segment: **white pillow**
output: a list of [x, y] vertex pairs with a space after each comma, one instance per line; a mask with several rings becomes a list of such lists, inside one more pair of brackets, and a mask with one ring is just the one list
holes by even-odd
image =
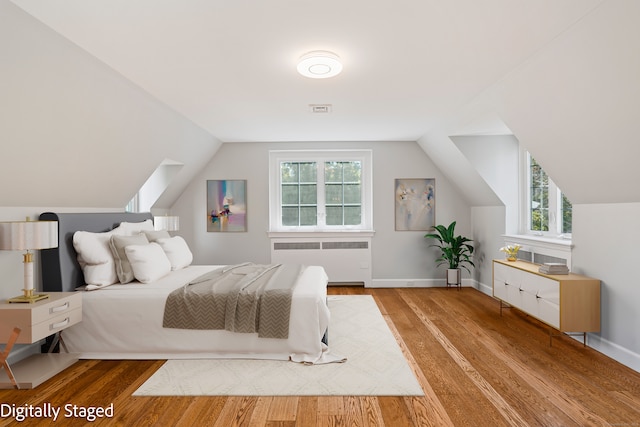
[[108, 232], [98, 233], [83, 231], [78, 231], [73, 234], [73, 246], [77, 253], [77, 260], [83, 272], [85, 283], [91, 285], [110, 285], [118, 282], [113, 256], [109, 246], [110, 237], [113, 235], [122, 235], [122, 230], [118, 227]]
[[146, 230], [141, 233], [145, 234], [145, 235], [149, 242], [153, 242], [159, 240], [157, 239], [166, 238], [170, 238], [171, 236], [168, 231], [164, 230], [152, 231], [146, 231]]
[[125, 252], [125, 247], [129, 245], [147, 245], [149, 242], [144, 234], [137, 234], [130, 236], [112, 235], [109, 241], [110, 247], [114, 261], [116, 273], [119, 281], [124, 284], [128, 283], [134, 280], [134, 275], [129, 261]]
[[142, 283], [148, 283], [159, 279], [168, 274], [171, 270], [171, 264], [159, 244], [153, 242], [146, 245], [130, 245], [125, 247], [125, 253], [130, 263], [135, 278]]
[[185, 240], [179, 236], [168, 238], [162, 238], [155, 241], [161, 246], [171, 264], [171, 270], [178, 270], [189, 266], [193, 260], [193, 256]]
[[150, 219], [140, 222], [135, 223], [129, 222], [121, 222], [118, 228], [122, 229], [124, 235], [128, 236], [138, 234], [143, 231], [153, 231], [154, 229], [153, 221]]

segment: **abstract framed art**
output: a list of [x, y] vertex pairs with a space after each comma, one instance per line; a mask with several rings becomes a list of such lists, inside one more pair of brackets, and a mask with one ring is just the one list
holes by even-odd
[[246, 180], [207, 180], [207, 232], [247, 232], [247, 226]]
[[435, 205], [436, 201], [435, 190], [435, 178], [430, 178], [426, 179], [395, 179], [395, 231], [428, 231], [434, 229], [435, 225]]

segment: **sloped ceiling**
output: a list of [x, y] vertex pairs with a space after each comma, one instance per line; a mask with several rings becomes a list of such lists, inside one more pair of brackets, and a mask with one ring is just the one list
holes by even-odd
[[184, 166], [174, 180], [173, 194], [189, 183], [193, 177], [213, 156], [220, 144], [212, 135], [155, 98], [8, 1], [0, 0], [0, 136], [3, 164], [0, 170], [0, 207], [68, 207], [122, 209], [159, 165], [169, 159]]
[[[104, 132], [108, 135], [97, 140], [154, 156], [128, 175], [126, 196], [118, 196], [117, 204], [133, 193], [127, 189], [139, 187], [157, 164], [167, 157], [187, 165], [183, 181], [215, 152], [220, 143], [242, 141], [417, 141], [455, 181], [472, 204], [493, 204], [496, 198], [448, 138], [452, 135], [504, 133], [511, 131], [539, 160], [574, 203], [623, 202], [640, 200], [639, 192], [607, 188], [635, 177], [634, 156], [611, 156], [611, 152], [635, 152], [629, 141], [634, 140], [640, 87], [638, 58], [640, 5], [636, 0], [486, 0], [404, 0], [391, 2], [279, 0], [267, 2], [90, 0], [0, 0], [5, 6], [13, 3], [45, 26], [22, 31], [16, 26], [7, 36], [21, 36], [20, 43], [0, 42], [14, 73], [53, 70], [52, 85], [74, 91], [70, 98], [79, 106], [84, 92], [98, 81], [123, 77], [115, 86], [130, 85], [140, 98], [120, 112], [127, 117], [142, 115], [150, 126], [133, 139], [125, 128], [112, 130], [110, 124], [128, 119], [110, 116], [108, 125], [91, 111], [79, 115], [89, 121], [74, 149], [81, 149], [83, 136]], [[83, 52], [88, 74], [107, 64], [85, 87], [74, 82], [73, 69], [65, 69], [65, 57], [49, 58], [28, 42], [34, 31], [47, 38], [47, 30], [68, 42], [68, 49]], [[295, 63], [302, 54], [317, 49], [332, 50], [343, 59], [344, 73], [328, 80], [308, 80], [296, 74]], [[130, 156], [122, 165], [104, 145], [91, 146], [97, 156], [109, 156], [118, 167], [135, 168]], [[309, 113], [309, 104], [332, 104], [331, 114], [316, 115]], [[24, 142], [42, 144], [47, 129], [30, 133]], [[31, 113], [10, 113], [8, 121], [23, 120]], [[10, 86], [12, 99], [19, 99], [24, 87]], [[16, 147], [11, 157], [24, 157], [30, 150]], [[34, 110], [34, 104], [24, 103], [25, 111]], [[53, 132], [57, 143], [66, 135]], [[65, 97], [64, 91], [45, 95]], [[4, 103], [5, 112], [16, 105]]]
[[640, 169], [638, 165], [640, 150], [638, 123], [640, 116], [640, 2], [632, 0], [615, 0], [605, 2], [571, 29], [504, 79], [495, 89], [496, 110], [524, 147], [529, 150], [573, 203], [617, 203], [640, 202]]
[[[330, 0], [318, 2], [305, 0], [229, 1], [176, 0], [172, 1], [141, 0], [12, 0], [17, 5], [222, 141], [284, 141], [417, 140], [443, 119], [512, 70], [588, 13], [600, 0], [546, 0], [524, 1], [500, 0], [403, 0], [386, 2], [365, 0]], [[333, 79], [311, 81], [296, 74], [296, 61], [306, 52], [319, 49], [334, 51], [344, 61], [344, 72]], [[309, 114], [309, 104], [333, 104], [333, 113], [321, 116]]]

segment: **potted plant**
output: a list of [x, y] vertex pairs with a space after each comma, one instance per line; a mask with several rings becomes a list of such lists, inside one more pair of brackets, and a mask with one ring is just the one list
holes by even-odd
[[448, 265], [447, 276], [447, 286], [452, 285], [461, 286], [461, 267], [471, 273], [468, 266], [476, 267], [471, 259], [474, 249], [474, 247], [469, 243], [473, 241], [466, 237], [455, 235], [455, 229], [456, 221], [453, 221], [448, 227], [443, 225], [436, 225], [433, 233], [429, 233], [424, 236], [425, 238], [434, 239], [438, 242], [429, 246], [440, 248], [441, 255], [436, 261], [438, 266], [445, 264]]

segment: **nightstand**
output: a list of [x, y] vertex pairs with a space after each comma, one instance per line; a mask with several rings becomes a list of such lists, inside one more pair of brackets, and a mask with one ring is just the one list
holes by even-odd
[[[31, 344], [53, 335], [59, 335], [62, 330], [82, 320], [82, 294], [78, 292], [51, 292], [48, 298], [34, 303], [22, 304], [10, 304], [5, 301], [0, 302], [0, 342], [8, 343], [0, 357], [0, 364], [5, 365], [0, 374], [0, 388], [33, 388], [75, 363], [78, 359], [77, 355], [66, 353], [46, 353], [33, 355], [12, 365], [8, 364], [6, 360], [13, 344]], [[10, 378], [9, 371], [13, 373], [14, 379]]]

